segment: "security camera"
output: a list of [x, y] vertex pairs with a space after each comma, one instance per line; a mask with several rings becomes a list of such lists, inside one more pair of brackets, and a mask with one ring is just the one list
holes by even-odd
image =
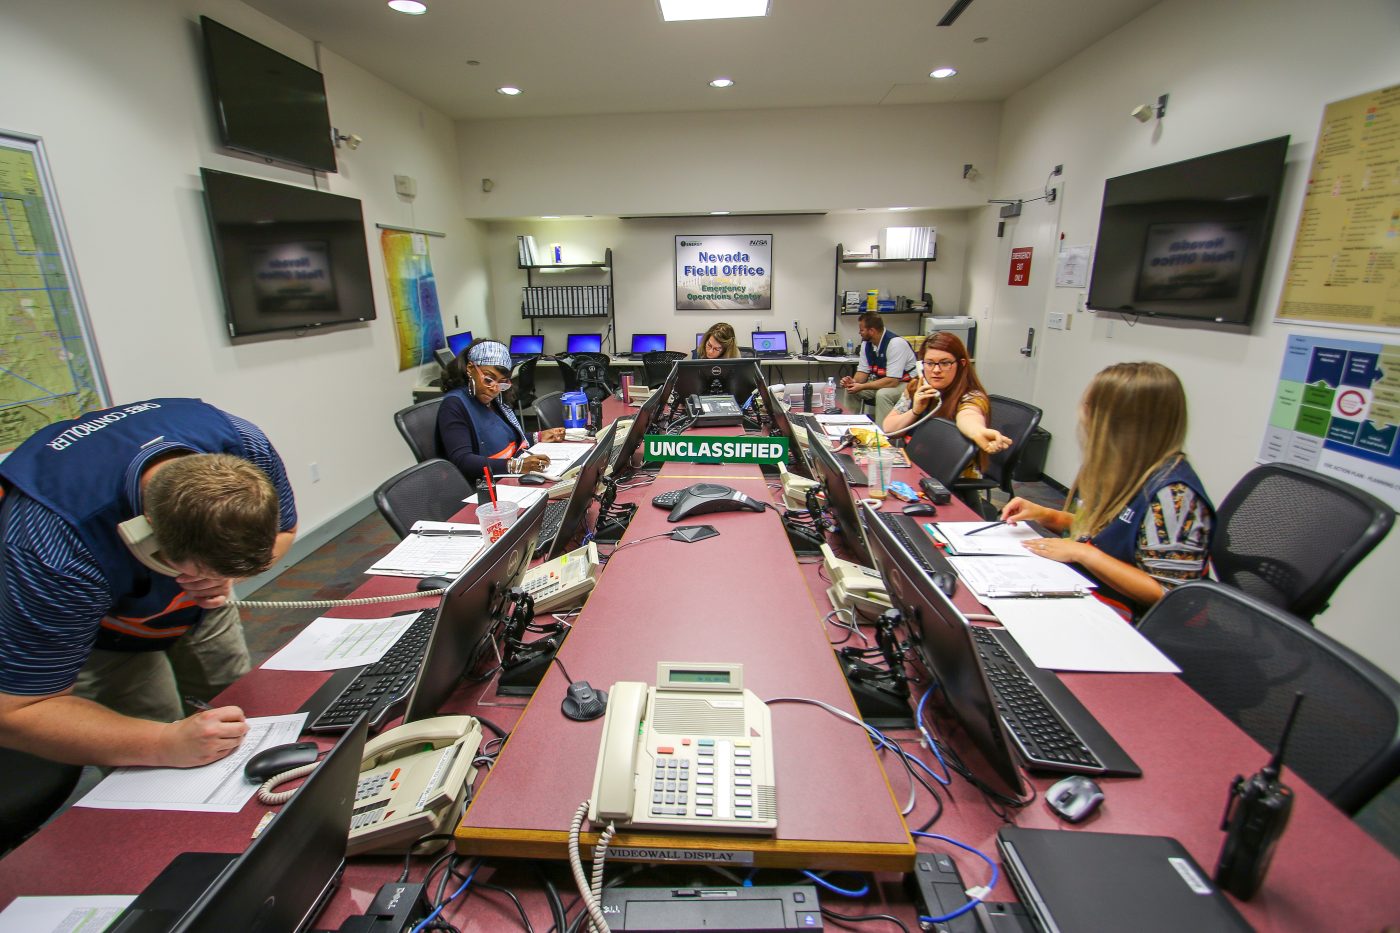
[[1154, 108], [1148, 104], [1143, 104], [1134, 108], [1130, 113], [1133, 118], [1142, 123], [1150, 122], [1154, 115]]

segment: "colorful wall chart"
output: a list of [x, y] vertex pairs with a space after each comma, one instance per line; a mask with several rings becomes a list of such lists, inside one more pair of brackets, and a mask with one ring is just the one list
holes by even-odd
[[399, 371], [432, 362], [434, 349], [446, 346], [445, 335], [429, 253], [427, 234], [385, 229], [381, 233], [381, 246], [385, 259], [387, 279], [399, 357]]
[[1259, 458], [1263, 462], [1287, 462], [1339, 478], [1371, 493], [1394, 507], [1400, 508], [1400, 358], [1400, 345], [1295, 335], [1291, 335], [1286, 346], [1281, 375]]

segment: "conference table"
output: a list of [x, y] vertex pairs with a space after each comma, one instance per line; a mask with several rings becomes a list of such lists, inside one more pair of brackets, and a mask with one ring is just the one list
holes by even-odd
[[[694, 864], [652, 869], [643, 863], [691, 858], [719, 866], [733, 879], [758, 871], [755, 883], [794, 883], [796, 868], [833, 869], [843, 885], [854, 886], [848, 871], [872, 871], [867, 893], [853, 900], [822, 894], [823, 906], [846, 915], [892, 914], [913, 930], [918, 916], [899, 874], [932, 853], [952, 855], [968, 885], [986, 883], [986, 866], [967, 852], [908, 834], [935, 813], [935, 803], [918, 787], [910, 814], [899, 813], [911, 793], [907, 777], [890, 752], [879, 753], [861, 729], [813, 705], [777, 701], [780, 696], [818, 699], [851, 713], [856, 709], [829, 644], [844, 633], [824, 621], [831, 608], [821, 565], [795, 557], [775, 511], [698, 515], [686, 524], [711, 524], [720, 535], [693, 543], [649, 537], [672, 528], [651, 497], [698, 482], [718, 482], [781, 504], [781, 495], [755, 465], [666, 463], [650, 484], [631, 483], [618, 497], [641, 505], [558, 653], [570, 676], [605, 689], [618, 680], [654, 681], [657, 661], [738, 661], [744, 664], [745, 685], [771, 704], [779, 818], [774, 836], [620, 832], [612, 847], [635, 850], [634, 857], [609, 856], [607, 875], [640, 885], [688, 871], [712, 884], [733, 883]], [[1221, 844], [1220, 817], [1232, 778], [1259, 770], [1269, 753], [1172, 675], [1065, 673], [1063, 681], [1144, 770], [1141, 779], [1103, 778], [1106, 803], [1082, 825], [1063, 824], [1039, 799], [1056, 775], [1026, 775], [1038, 798], [1007, 816], [1021, 828], [1172, 835], [1209, 871]], [[538, 867], [562, 859], [570, 817], [590, 791], [602, 720], [578, 724], [563, 717], [559, 706], [569, 680], [553, 664], [530, 700], [497, 697], [491, 681], [462, 685], [443, 712], [474, 712], [511, 733], [493, 768], [479, 773], [473, 798], [454, 835], [463, 857], [487, 859], [477, 878], [513, 889], [536, 930], [549, 929], [551, 913]], [[240, 852], [268, 808], [254, 800], [235, 814], [70, 808], [0, 862], [0, 909], [20, 895], [136, 894], [182, 851]], [[1400, 922], [1400, 861], [1290, 771], [1284, 774], [1296, 793], [1293, 813], [1261, 892], [1237, 908], [1260, 930], [1371, 930]], [[216, 702], [238, 704], [251, 716], [281, 715], [299, 708], [331, 675], [258, 669], [231, 686]], [[955, 777], [933, 830], [995, 856], [995, 837], [1005, 822], [969, 784]], [[318, 926], [329, 930], [367, 907], [381, 885], [398, 877], [403, 858], [364, 856], [352, 859]], [[497, 891], [477, 890], [443, 914], [461, 930], [523, 929], [517, 907]], [[355, 596], [405, 592], [413, 581], [369, 576]], [[906, 749], [933, 763], [914, 730], [893, 730]], [[1017, 896], [1003, 874], [987, 900], [1013, 903]], [[382, 606], [335, 609], [329, 616], [377, 618]], [[955, 502], [938, 510], [940, 519], [971, 520], [972, 512]], [[950, 723], [938, 720], [940, 738], [957, 747], [962, 737]], [[953, 598], [966, 612], [981, 608], [963, 586]], [[568, 871], [552, 865], [544, 873], [564, 890]], [[610, 400], [605, 415], [625, 414], [625, 406]], [[414, 859], [415, 881], [432, 860]], [[426, 608], [427, 599], [408, 601], [395, 608]], [[596, 839], [596, 827], [585, 827], [585, 845]], [[860, 928], [897, 929], [884, 921]]]

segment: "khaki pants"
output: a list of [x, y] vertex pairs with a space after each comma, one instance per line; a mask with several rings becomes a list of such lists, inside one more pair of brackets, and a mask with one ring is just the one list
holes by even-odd
[[877, 426], [882, 425], [885, 417], [895, 406], [904, 390], [904, 384], [877, 389], [874, 393], [866, 392], [856, 393], [843, 391], [841, 403], [848, 412], [870, 414]]
[[176, 640], [168, 651], [123, 652], [94, 649], [75, 682], [74, 693], [128, 716], [164, 722], [179, 720], [194, 711], [185, 709], [185, 695], [206, 702], [250, 670], [250, 659], [237, 608], [228, 606], [207, 612], [199, 625]]

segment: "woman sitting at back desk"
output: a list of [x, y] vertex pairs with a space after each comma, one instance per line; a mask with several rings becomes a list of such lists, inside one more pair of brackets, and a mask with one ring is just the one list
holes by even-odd
[[735, 358], [740, 356], [734, 331], [731, 325], [722, 322], [715, 324], [709, 328], [692, 354], [692, 358], [701, 359]]
[[1049, 537], [1023, 543], [1032, 553], [1061, 562], [1076, 564], [1100, 584], [1096, 595], [1137, 619], [1173, 586], [1205, 576], [1215, 512], [1201, 482], [1182, 451], [1187, 422], [1185, 393], [1175, 373], [1158, 363], [1142, 362], [1113, 364], [1096, 375], [1086, 390], [1078, 411], [1083, 462], [1062, 510], [1046, 508], [1016, 496], [1002, 509], [1001, 520], [1011, 522], [1029, 520], [1070, 537]]
[[[546, 456], [524, 454], [532, 439], [521, 428], [515, 415], [499, 396], [510, 387], [511, 358], [508, 348], [498, 341], [481, 338], [474, 341], [456, 358], [444, 377], [445, 397], [438, 410], [437, 427], [445, 458], [457, 466], [470, 481], [479, 482], [488, 468], [496, 475], [543, 471], [550, 461]], [[535, 442], [556, 442], [564, 440], [564, 428], [558, 427], [540, 431], [532, 437]]]

